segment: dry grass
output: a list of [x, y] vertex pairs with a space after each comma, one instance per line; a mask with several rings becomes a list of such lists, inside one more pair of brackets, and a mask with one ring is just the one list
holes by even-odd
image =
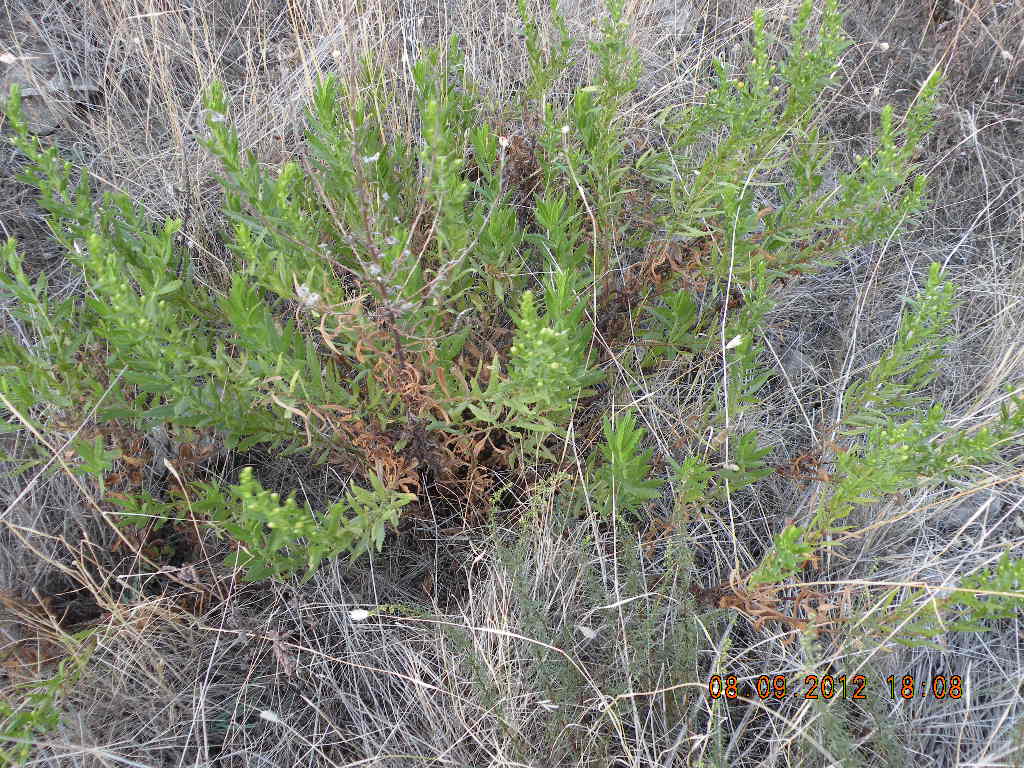
[[[446, 521], [416, 521], [375, 561], [324, 568], [309, 584], [242, 587], [203, 560], [190, 569], [157, 575], [151, 564], [117, 556], [118, 539], [74, 485], [61, 474], [47, 481], [4, 480], [0, 588], [28, 607], [52, 595], [48, 635], [58, 645], [80, 626], [95, 627], [88, 664], [66, 696], [61, 729], [36, 751], [34, 765], [356, 766], [1013, 765], [1024, 761], [1024, 641], [1021, 622], [1007, 622], [984, 635], [951, 634], [942, 652], [801, 641], [785, 627], [754, 628], [742, 615], [701, 606], [688, 587], [717, 584], [758, 561], [768, 537], [809, 502], [808, 494], [780, 477], [692, 519], [685, 533], [693, 562], [637, 552], [636, 545], [601, 530], [564, 527], [540, 495], [518, 530], [442, 534]], [[772, 315], [769, 339], [782, 373], [756, 426], [779, 462], [790, 461], [809, 447], [819, 423], [829, 420], [847, 377], [874, 359], [895, 330], [901, 299], [917, 290], [931, 260], [943, 262], [963, 299], [952, 348], [933, 393], [956, 418], [975, 425], [991, 414], [1002, 384], [1024, 371], [1024, 6], [988, 0], [904, 0], [850, 5], [847, 30], [857, 43], [842, 61], [846, 81], [830, 106], [825, 129], [850, 156], [866, 143], [884, 103], [905, 104], [934, 65], [950, 72], [937, 130], [926, 152], [934, 202], [918, 227], [791, 286]], [[200, 147], [200, 93], [214, 78], [226, 81], [245, 144], [270, 164], [289, 157], [313, 78], [325, 71], [352, 72], [365, 53], [378, 54], [399, 94], [409, 90], [411, 64], [424, 47], [457, 32], [464, 42], [467, 66], [495, 105], [505, 104], [527, 73], [515, 3], [220, 0], [168, 3], [153, 0], [13, 0], [0, 20], [0, 39], [15, 56], [43, 56], [49, 73], [98, 83], [98, 99], [68, 104], [52, 139], [87, 163], [95, 178], [144, 202], [154, 216], [178, 216], [198, 273], [215, 285], [225, 273], [215, 169]], [[984, 489], [950, 488], [873, 506], [857, 523], [867, 532], [837, 548], [823, 568], [823, 593], [866, 582], [947, 586], [1010, 549], [1024, 557], [1024, 496], [1018, 464], [992, 468]], [[640, 93], [624, 118], [637, 136], [651, 133], [650, 117], [662, 105], [701, 98], [712, 55], [738, 58], [749, 29], [749, 1], [638, 2], [628, 8], [646, 69]], [[704, 687], [715, 669], [739, 676], [870, 673], [875, 684], [863, 706], [828, 709], [794, 697], [771, 709], [758, 702], [710, 705]], [[658, 451], [670, 452], [705, 389], [666, 372], [643, 383], [642, 413]], [[39, 214], [22, 189], [4, 180], [3, 228], [20, 238], [35, 267], [62, 275], [60, 259], [47, 252]], [[963, 675], [967, 695], [957, 701], [890, 702], [881, 680], [888, 675]], [[594, 32], [592, 3], [562, 3], [580, 45]], [[325, 496], [342, 478], [306, 475], [303, 491]], [[29, 624], [12, 613], [1, 625], [12, 644]], [[351, 610], [384, 605], [403, 607], [356, 622]], [[770, 3], [771, 24], [784, 25], [793, 3]], [[411, 113], [398, 113], [395, 127], [413, 134]], [[294, 468], [267, 466], [269, 484]], [[856, 606], [869, 626], [877, 605]], [[587, 76], [585, 56], [570, 78]]]

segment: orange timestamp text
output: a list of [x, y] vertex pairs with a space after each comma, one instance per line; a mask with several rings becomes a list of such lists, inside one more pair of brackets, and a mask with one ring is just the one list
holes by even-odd
[[709, 678], [708, 693], [711, 699], [742, 699], [779, 700], [790, 698], [833, 700], [833, 699], [864, 700], [873, 694], [888, 695], [891, 700], [920, 698], [947, 699], [961, 699], [964, 692], [963, 679], [958, 675], [942, 675], [918, 679], [911, 675], [898, 676], [890, 675], [883, 680], [873, 680], [864, 674], [844, 675], [821, 675], [809, 674], [800, 679], [792, 680], [783, 674], [761, 675], [755, 678], [741, 678], [736, 675], [714, 675]]

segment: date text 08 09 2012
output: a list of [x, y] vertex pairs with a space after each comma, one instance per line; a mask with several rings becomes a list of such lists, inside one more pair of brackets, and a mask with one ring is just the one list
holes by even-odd
[[960, 699], [964, 692], [961, 675], [937, 676], [919, 679], [909, 675], [899, 676], [891, 675], [883, 680], [873, 680], [862, 674], [846, 675], [806, 675], [801, 683], [799, 678], [792, 680], [781, 674], [739, 679], [736, 675], [716, 675], [709, 678], [708, 693], [712, 699], [742, 699], [779, 700], [789, 697], [831, 700], [836, 699], [865, 700], [870, 695], [887, 695], [891, 700], [920, 698], [947, 699]]

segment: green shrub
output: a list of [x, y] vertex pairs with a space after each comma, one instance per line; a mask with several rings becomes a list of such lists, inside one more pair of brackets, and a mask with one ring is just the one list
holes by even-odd
[[1010, 444], [1024, 429], [1024, 395], [1008, 392], [1008, 403], [990, 425], [969, 433], [968, 428], [952, 429], [945, 424], [945, 410], [937, 403], [926, 409], [922, 388], [938, 374], [934, 364], [940, 358], [945, 329], [953, 306], [952, 285], [942, 282], [938, 264], [932, 264], [926, 284], [903, 317], [896, 340], [866, 376], [850, 385], [845, 394], [840, 428], [853, 442], [836, 456], [831, 485], [806, 527], [791, 526], [781, 534], [767, 557], [751, 578], [751, 584], [782, 582], [797, 575], [805, 563], [826, 540], [849, 529], [841, 524], [857, 506], [876, 503], [886, 496], [956, 478], [971, 479], [979, 465], [997, 460], [1001, 448]]
[[[754, 14], [752, 61], [744, 73], [717, 62], [715, 87], [701, 104], [666, 108], [657, 118], [665, 142], [641, 154], [632, 151], [622, 114], [642, 75], [619, 0], [610, 0], [599, 38], [589, 48], [597, 63], [595, 81], [560, 99], [554, 91], [573, 57], [567, 25], [551, 6], [559, 39], [548, 54], [522, 3], [530, 77], [521, 94], [524, 137], [503, 135], [464, 68], [457, 41], [427, 52], [413, 69], [418, 137], [399, 135], [391, 126], [398, 93], [372, 61], [350, 86], [331, 75], [317, 83], [307, 112], [305, 145], [295, 159], [272, 171], [241, 147], [224, 87], [215, 83], [206, 95], [206, 146], [223, 168], [225, 243], [232, 254], [227, 284], [211, 288], [195, 278], [191, 257], [176, 238], [180, 221], [152, 222], [123, 194], [96, 196], [90, 176], [29, 135], [16, 90], [6, 105], [15, 147], [28, 160], [23, 178], [37, 188], [54, 236], [85, 280], [85, 296], [54, 301], [43, 276], [30, 280], [12, 241], [3, 246], [2, 288], [32, 345], [5, 336], [0, 344], [0, 388], [13, 418], [4, 429], [90, 427], [89, 438], [73, 443], [77, 471], [94, 478], [102, 495], [109, 472], [126, 457], [106, 437], [115, 428], [141, 437], [160, 429], [213, 431], [231, 452], [254, 450], [340, 467], [354, 479], [347, 495], [321, 515], [268, 495], [249, 472], [233, 487], [190, 481], [197, 511], [239, 544], [230, 561], [253, 579], [312, 571], [326, 558], [377, 548], [403, 508], [443, 487], [449, 500], [455, 487], [470, 520], [500, 498], [499, 486], [529, 492], [532, 481], [579, 457], [588, 464], [591, 508], [634, 513], [664, 485], [632, 411], [609, 422], [576, 405], [611, 389], [616, 402], [640, 402], [640, 394], [605, 378], [606, 362], [627, 366], [623, 381], [671, 363], [687, 377], [709, 362], [725, 371], [707, 390], [694, 435], [669, 479], [681, 508], [718, 501], [765, 478], [768, 449], [747, 425], [770, 378], [760, 337], [780, 279], [824, 266], [839, 252], [887, 236], [922, 207], [926, 179], [915, 173], [914, 154], [930, 126], [939, 76], [930, 77], [900, 121], [889, 106], [881, 114], [876, 150], [829, 184], [832, 145], [818, 125], [846, 40], [835, 0], [824, 3], [817, 32], [812, 31], [813, 2], [801, 3], [782, 61], [772, 62], [764, 12]], [[846, 392], [841, 437], [850, 443], [835, 459], [835, 483], [808, 519], [782, 531], [747, 586], [762, 589], [784, 584], [840, 531], [853, 509], [890, 493], [969, 472], [1017, 434], [1024, 418], [1019, 397], [994, 425], [971, 434], [946, 428], [942, 408], [921, 409], [953, 297], [934, 266], [925, 290], [905, 316], [897, 341], [877, 365]], [[170, 517], [173, 503], [141, 490], [117, 497], [127, 521]], [[574, 456], [565, 439], [601, 433], [589, 455]]]
[[31, 755], [33, 741], [55, 729], [59, 722], [59, 712], [54, 705], [55, 689], [51, 686], [45, 686], [23, 693], [13, 705], [0, 699], [0, 762], [0, 766], [15, 766], [24, 765]]
[[660, 495], [661, 482], [647, 478], [651, 471], [650, 463], [651, 451], [640, 452], [640, 443], [647, 433], [636, 426], [635, 413], [626, 412], [613, 421], [605, 419], [603, 425], [604, 442], [599, 449], [602, 461], [595, 473], [595, 481], [589, 492], [601, 502], [606, 502], [609, 512], [614, 509], [621, 513], [633, 512], [646, 502]]
[[390, 492], [375, 475], [371, 490], [354, 485], [342, 500], [335, 503], [318, 519], [308, 507], [300, 508], [292, 495], [281, 505], [278, 494], [264, 490], [253, 476], [252, 467], [242, 469], [239, 483], [230, 487], [230, 500], [213, 484], [199, 484], [206, 495], [192, 506], [194, 510], [206, 514], [215, 525], [231, 535], [240, 546], [228, 559], [227, 565], [246, 568], [245, 580], [256, 581], [270, 576], [285, 577], [305, 568], [307, 580], [324, 560], [344, 554], [356, 556], [372, 548], [379, 549], [383, 543], [386, 525], [397, 525], [400, 509], [415, 498], [414, 494]]
[[892, 635], [897, 642], [910, 646], [926, 645], [941, 648], [935, 639], [948, 632], [984, 632], [990, 629], [994, 621], [1017, 618], [1024, 609], [1024, 559], [1011, 558], [1008, 552], [1004, 552], [994, 567], [980, 569], [963, 578], [955, 587], [939, 590], [914, 588], [902, 602], [898, 602], [899, 590], [890, 590], [881, 597], [878, 614], [880, 618], [872, 623], [871, 630]]
[[65, 689], [75, 683], [88, 659], [89, 650], [83, 642], [91, 632], [86, 630], [75, 635], [69, 635], [62, 639], [69, 642], [63, 650], [71, 654], [59, 662], [52, 676], [46, 679], [24, 681], [7, 685], [0, 695], [0, 767], [26, 765], [31, 757], [38, 752], [35, 748], [41, 739], [53, 733], [60, 725], [60, 714], [59, 701]]

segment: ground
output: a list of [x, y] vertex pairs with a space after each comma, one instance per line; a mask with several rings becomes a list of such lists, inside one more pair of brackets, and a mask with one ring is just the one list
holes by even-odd
[[[64, 474], [36, 481], [31, 473], [2, 479], [0, 626], [8, 646], [5, 686], [18, 682], [22, 665], [54, 656], [46, 637], [98, 627], [89, 657], [62, 700], [61, 726], [33, 751], [35, 765], [532, 765], [1016, 765], [1024, 761], [1023, 624], [1006, 620], [982, 634], [949, 633], [942, 649], [896, 647], [886, 655], [830, 648], [716, 607], [702, 589], [725, 581], [736, 554], [754, 549], [808, 499], [781, 475], [770, 490], [694, 516], [687, 531], [692, 589], [675, 592], [654, 569], [628, 570], [622, 561], [648, 555], [595, 547], [585, 531], [564, 529], [539, 495], [526, 522], [504, 521], [498, 531], [453, 530], [450, 519], [405, 522], [383, 553], [353, 566], [332, 562], [306, 584], [207, 581], [186, 556], [156, 572], [140, 561], [108, 565], [131, 548]], [[0, 84], [22, 84], [33, 131], [88, 168], [97, 183], [132, 194], [153, 216], [182, 218], [180, 241], [200, 278], [215, 286], [225, 273], [216, 165], [202, 149], [201, 91], [216, 77], [229, 85], [244, 144], [271, 165], [289, 157], [314, 76], [349, 71], [370, 51], [407, 87], [412, 63], [424, 47], [458, 34], [470, 70], [496, 105], [525, 79], [527, 68], [515, 3], [463, 1], [245, 0], [86, 0], [11, 0], [0, 19]], [[791, 285], [772, 314], [767, 341], [782, 374], [771, 394], [775, 422], [758, 426], [780, 462], [797, 458], [814, 440], [813, 413], [827, 413], [849, 374], [873, 359], [895, 331], [903, 299], [917, 291], [931, 261], [941, 262], [961, 298], [952, 345], [932, 393], [966, 423], [1024, 370], [1024, 7], [1015, 2], [896, 0], [844, 4], [851, 40], [823, 128], [841, 149], [836, 162], [868, 145], [884, 103], [905, 108], [935, 66], [946, 72], [935, 129], [920, 159], [931, 180], [929, 207], [916, 225]], [[992, 472], [988, 483], [884, 501], [862, 512], [866, 534], [829, 563], [836, 581], [947, 585], [951, 576], [994, 561], [1003, 550], [1024, 554], [1024, 510], [1019, 465]], [[653, 117], [662, 106], [703, 98], [712, 56], [738, 63], [746, 53], [753, 4], [743, 0], [637, 0], [626, 7], [644, 68], [639, 94], [623, 118], [639, 144], [657, 132]], [[723, 675], [872, 675], [865, 719], [828, 740], [820, 702], [799, 701], [770, 717], [759, 706], [697, 707], [709, 681], [692, 670], [720, 668]], [[0, 227], [17, 241], [32, 273], [46, 272], [57, 295], [74, 295], [82, 284], [51, 240], [32, 190], [12, 178], [20, 159], [10, 147], [0, 153]], [[689, 407], [676, 381], [650, 380], [652, 445], [670, 444]], [[890, 700], [882, 681], [888, 676], [963, 677], [967, 695], [957, 700]], [[301, 480], [312, 496], [336, 493], [339, 479], [282, 461], [266, 462], [264, 482]], [[561, 4], [580, 48], [574, 77], [583, 80], [592, 63], [583, 50], [600, 8], [577, 0]], [[641, 714], [657, 655], [670, 655], [684, 685]], [[792, 17], [794, 2], [774, 2], [768, 10], [769, 28], [780, 29]], [[164, 542], [175, 551], [215, 545], [199, 538]], [[5, 450], [20, 455], [27, 445], [8, 437]], [[600, 706], [612, 689], [619, 708]]]

